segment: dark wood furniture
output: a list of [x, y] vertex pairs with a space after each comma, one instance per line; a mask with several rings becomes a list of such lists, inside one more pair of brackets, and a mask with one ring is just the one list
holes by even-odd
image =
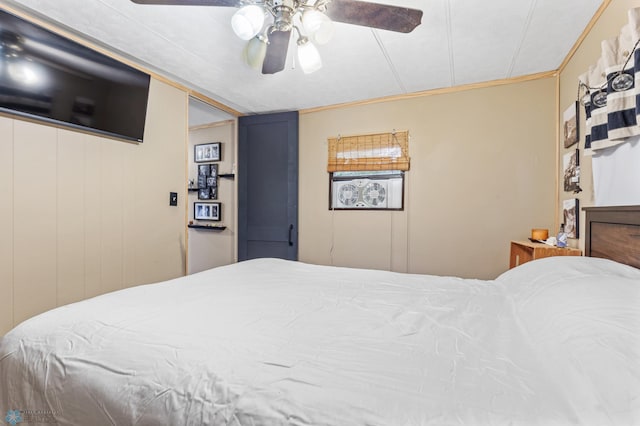
[[581, 250], [572, 248], [563, 248], [551, 246], [543, 243], [536, 243], [528, 241], [511, 241], [510, 252], [510, 268], [518, 266], [529, 261], [541, 258], [555, 256], [581, 256]]
[[640, 268], [640, 206], [616, 206], [614, 207], [586, 207], [582, 209], [586, 212], [586, 231], [585, 256], [605, 258]]

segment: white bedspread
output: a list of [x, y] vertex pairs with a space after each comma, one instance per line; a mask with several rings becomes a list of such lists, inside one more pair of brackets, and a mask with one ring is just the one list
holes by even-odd
[[162, 283], [128, 289], [56, 309], [28, 320], [0, 340], [0, 420], [18, 416], [25, 422], [45, 418], [63, 425], [287, 425], [291, 426], [520, 425], [640, 425], [640, 270], [598, 259], [566, 257], [534, 261], [509, 271], [494, 281], [486, 281], [317, 266], [272, 259], [247, 261]]

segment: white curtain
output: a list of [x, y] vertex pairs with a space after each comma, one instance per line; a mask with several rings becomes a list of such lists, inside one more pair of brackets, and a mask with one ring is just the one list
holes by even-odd
[[596, 206], [627, 205], [640, 205], [640, 136], [635, 136], [628, 139], [626, 143], [597, 151], [593, 158], [593, 181]]

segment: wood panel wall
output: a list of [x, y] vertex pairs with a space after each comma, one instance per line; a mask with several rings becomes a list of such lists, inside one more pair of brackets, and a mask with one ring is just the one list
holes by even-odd
[[13, 237], [14, 233], [13, 226], [14, 217], [13, 200], [14, 187], [13, 168], [13, 158], [14, 144], [7, 141], [13, 141], [13, 121], [0, 117], [0, 195], [2, 199], [0, 203], [0, 325], [0, 334], [3, 334], [13, 326], [13, 302], [14, 298], [13, 283]]
[[[312, 263], [475, 278], [494, 278], [509, 268], [509, 240], [527, 238], [532, 228], [552, 228], [554, 220], [556, 165], [555, 77], [544, 78], [403, 99], [308, 112], [300, 115], [300, 260]], [[395, 129], [409, 130], [411, 167], [405, 175], [405, 211], [329, 211], [328, 206], [327, 139], [334, 136], [393, 131]]]
[[[183, 275], [185, 271], [185, 232], [187, 115], [188, 93], [152, 79], [144, 143], [135, 144], [9, 117], [0, 117], [0, 193], [3, 197], [0, 208], [0, 335], [29, 317], [58, 306], [134, 285], [159, 281]], [[179, 207], [168, 206], [169, 192], [179, 192]]]
[[[235, 179], [218, 178], [218, 200], [199, 200], [197, 191], [190, 192], [188, 196], [187, 213], [187, 220], [193, 220], [193, 203], [200, 201], [215, 201], [221, 203], [221, 221], [210, 223], [227, 227], [222, 231], [216, 231], [188, 228], [188, 252], [187, 273], [191, 274], [215, 267], [229, 264], [237, 261], [237, 226], [236, 222], [237, 214], [237, 197]], [[236, 145], [237, 125], [235, 119], [214, 124], [198, 126], [190, 129], [187, 153], [189, 178], [194, 179], [197, 185], [198, 165], [211, 163], [195, 163], [193, 157], [195, 145], [213, 142], [221, 142], [221, 161], [217, 162], [219, 174], [226, 174], [235, 173], [236, 165]]]

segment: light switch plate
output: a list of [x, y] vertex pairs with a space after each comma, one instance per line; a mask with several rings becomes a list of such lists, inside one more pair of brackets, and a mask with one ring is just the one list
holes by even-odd
[[170, 196], [169, 201], [170, 199], [169, 205], [172, 206], [177, 206], [178, 204], [178, 196], [177, 192], [170, 192]]

